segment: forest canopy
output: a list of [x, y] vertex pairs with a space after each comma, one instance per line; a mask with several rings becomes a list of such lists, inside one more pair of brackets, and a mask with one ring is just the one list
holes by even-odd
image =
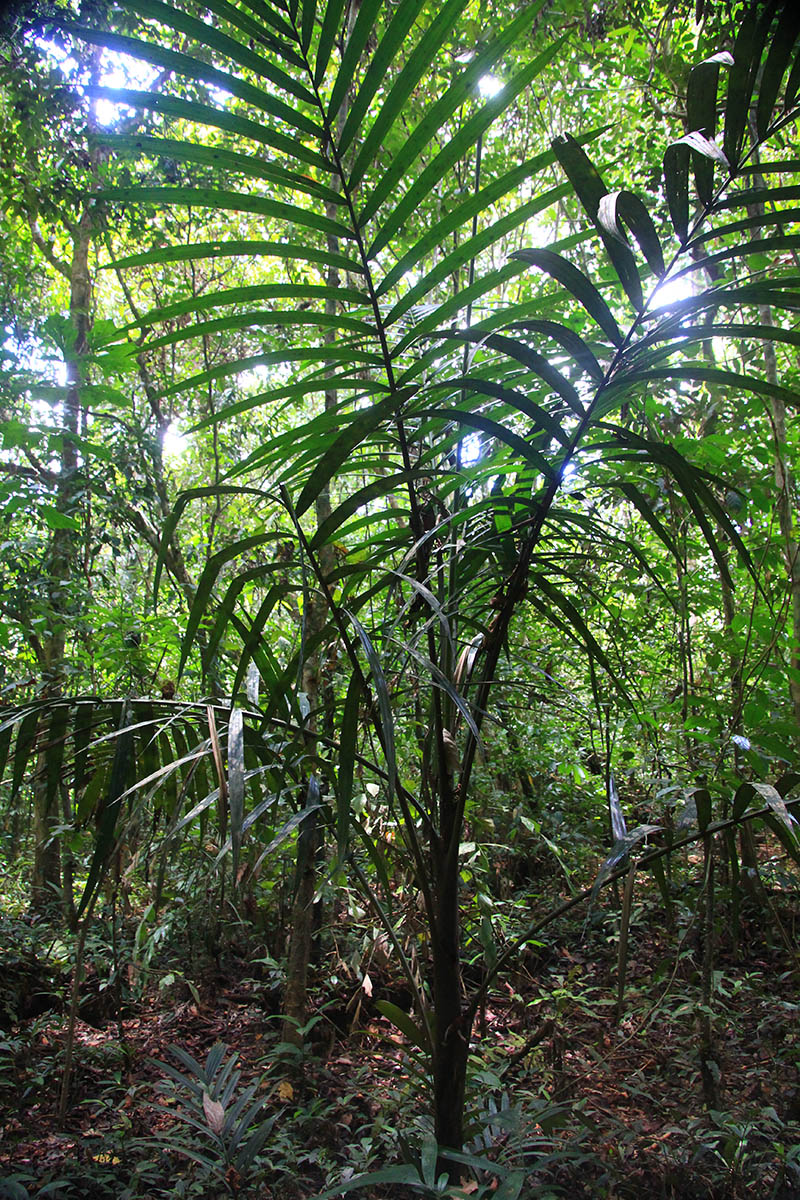
[[[800, 12], [793, 2], [490, 0], [210, 0], [93, 0], [12, 6], [1, 26], [0, 557], [0, 832], [7, 861], [0, 912], [23, 947], [0, 999], [9, 1027], [23, 1019], [32, 955], [59, 944], [64, 1035], [56, 1119], [68, 1125], [81, 1084], [80, 1020], [93, 970], [119, 1021], [182, 982], [199, 1004], [197, 955], [224, 975], [233, 961], [273, 1003], [269, 1067], [285, 1071], [283, 1102], [313, 1086], [317, 1021], [347, 991], [338, 1034], [358, 1029], [363, 1004], [404, 1047], [420, 1113], [416, 1140], [386, 1135], [343, 1176], [341, 1162], [316, 1163], [299, 1194], [339, 1195], [358, 1183], [445, 1194], [543, 1195], [576, 1160], [510, 1151], [480, 1104], [511, 1105], [504, 1075], [550, 1039], [549, 1103], [566, 1103], [559, 1035], [525, 1027], [497, 1068], [478, 1076], [488, 1009], [516, 986], [521, 963], [539, 981], [552, 936], [580, 941], [599, 912], [611, 978], [606, 1019], [618, 1030], [625, 1012], [631, 923], [646, 910], [653, 937], [696, 938], [692, 1009], [698, 1112], [724, 1106], [718, 955], [743, 963], [760, 929], [791, 964], [799, 847], [793, 814], [800, 711], [800, 571], [795, 470], [798, 393]], [[256, 1195], [277, 1116], [255, 1082], [233, 1103], [238, 1074], [221, 1047], [200, 1062], [179, 1047], [167, 1078], [189, 1092], [187, 1126], [211, 1135], [212, 1151], [191, 1150], [201, 1185]], [[773, 1135], [769, 1195], [793, 1195], [786, 1130]]]

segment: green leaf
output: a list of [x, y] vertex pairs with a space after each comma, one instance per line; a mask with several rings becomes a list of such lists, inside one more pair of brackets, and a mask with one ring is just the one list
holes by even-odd
[[468, 704], [463, 696], [435, 663], [415, 649], [411, 642], [401, 642], [404, 652], [417, 661], [431, 677], [436, 685], [442, 689], [449, 697], [467, 725], [480, 751], [481, 757], [485, 759], [485, 752], [479, 730]]
[[797, 839], [797, 820], [791, 816], [780, 792], [771, 784], [760, 782], [754, 782], [750, 785], [762, 803], [770, 807], [782, 823], [790, 832], [795, 840]]
[[[727, 558], [717, 542], [708, 514], [724, 532], [736, 549], [747, 568], [754, 576], [755, 569], [750, 556], [740, 534], [709, 487], [709, 481], [718, 482], [692, 465], [672, 446], [641, 438], [628, 430], [612, 427], [615, 432], [620, 444], [634, 448], [643, 461], [660, 463], [671, 472], [687, 501], [704, 536], [722, 577], [730, 587], [734, 586], [730, 574]], [[613, 453], [608, 455], [609, 461], [615, 457]]]
[[625, 481], [618, 481], [616, 486], [634, 506], [640, 514], [678, 562], [682, 562], [682, 556], [670, 533], [658, 518], [646, 497], [633, 483]]
[[748, 119], [750, 104], [765, 42], [777, 5], [775, 0], [770, 0], [762, 6], [753, 4], [746, 7], [740, 17], [737, 36], [733, 52], [734, 61], [730, 69], [724, 126], [724, 148], [727, 159], [735, 166], [739, 161]]
[[0, 780], [4, 776], [11, 744], [13, 732], [13, 727], [10, 723], [6, 722], [0, 725]]
[[[367, 252], [367, 257], [372, 260], [390, 243], [399, 230], [424, 200], [450, 171], [456, 162], [470, 151], [494, 121], [508, 106], [518, 94], [524, 90], [549, 62], [562, 44], [563, 39], [553, 44], [505, 85], [500, 93], [486, 103], [480, 111], [467, 121], [420, 173], [382, 224]], [[363, 224], [375, 211], [369, 203], [359, 217], [359, 225]], [[399, 159], [405, 161], [406, 149]]]
[[408, 1040], [424, 1054], [428, 1055], [432, 1054], [432, 1048], [429, 1044], [425, 1028], [419, 1025], [405, 1012], [396, 1005], [388, 1001], [378, 1000], [375, 1004], [376, 1009], [404, 1034]]
[[793, 184], [785, 186], [756, 187], [731, 191], [727, 195], [723, 195], [715, 204], [715, 210], [722, 210], [734, 208], [751, 208], [763, 205], [782, 205], [787, 201], [800, 199], [800, 185]]
[[395, 413], [404, 398], [398, 394], [393, 394], [369, 408], [360, 410], [344, 419], [346, 426], [330, 446], [319, 458], [295, 505], [297, 515], [301, 516], [314, 502], [321, 491], [350, 457], [354, 450], [379, 426]]
[[[422, 335], [441, 327], [458, 314], [484, 296], [501, 289], [512, 279], [521, 274], [525, 269], [523, 265], [510, 261], [499, 268], [479, 277], [470, 285], [455, 294], [451, 294], [436, 307], [430, 307], [416, 322], [410, 330], [392, 349], [392, 358], [400, 358], [408, 348], [421, 339]], [[398, 383], [408, 382], [427, 365], [421, 358], [399, 377]], [[484, 323], [476, 327], [481, 328]]]
[[340, 32], [342, 24], [342, 15], [345, 8], [346, 0], [329, 0], [326, 5], [319, 38], [314, 76], [314, 85], [319, 87], [325, 76], [336, 36]]
[[271, 181], [281, 187], [310, 195], [323, 203], [340, 204], [344, 202], [337, 192], [306, 175], [293, 172], [273, 162], [266, 162], [259, 156], [226, 149], [220, 146], [181, 141], [172, 138], [130, 134], [111, 134], [97, 138], [98, 143], [116, 154], [136, 156], [147, 155], [173, 159], [177, 162], [198, 163], [219, 171], [229, 171], [244, 175], [247, 179]]
[[353, 235], [348, 227], [310, 210], [242, 192], [176, 186], [172, 187], [112, 187], [96, 194], [96, 199], [101, 202], [125, 202], [157, 206], [174, 205], [212, 209], [222, 211], [249, 212], [272, 218], [289, 226], [299, 225], [336, 238], [350, 239]]
[[[28, 775], [32, 775], [33, 771], [29, 769], [30, 763], [35, 753], [36, 745], [36, 737], [39, 724], [40, 713], [38, 707], [24, 713], [19, 723], [15, 742], [12, 775], [10, 801], [12, 805], [16, 800], [23, 782]], [[11, 728], [17, 722], [13, 719], [7, 723], [6, 728]]]
[[792, 389], [749, 375], [723, 369], [692, 364], [694, 365], [637, 372], [629, 378], [640, 381], [659, 380], [675, 383], [684, 380], [701, 383], [714, 384], [735, 389], [739, 391], [747, 391], [777, 399], [790, 407], [796, 407], [800, 402], [800, 394]]
[[608, 220], [601, 221], [599, 215], [601, 203], [609, 191], [586, 153], [576, 140], [569, 135], [554, 139], [552, 145], [559, 160], [588, 215], [599, 231], [608, 256], [627, 295], [636, 310], [641, 311], [643, 307], [643, 296], [636, 262], [625, 237], [620, 233], [615, 220], [612, 230], [608, 229]]
[[701, 833], [704, 833], [711, 822], [712, 816], [712, 801], [711, 796], [708, 790], [703, 788], [697, 788], [692, 791], [691, 795], [695, 805], [697, 816], [698, 828]]
[[480, 430], [506, 444], [522, 458], [534, 464], [539, 471], [549, 480], [553, 478], [555, 473], [553, 467], [541, 453], [521, 437], [498, 422], [483, 415], [452, 408], [437, 408], [429, 409], [430, 417], [439, 417]]
[[45, 504], [39, 506], [38, 510], [50, 528], [56, 530], [76, 530], [80, 529], [80, 524], [79, 520], [66, 514], [54, 506]]
[[[449, 391], [460, 390], [466, 393], [475, 393], [493, 398], [530, 418], [538, 429], [564, 446], [569, 443], [569, 435], [553, 417], [543, 408], [530, 400], [528, 396], [518, 389], [508, 388], [494, 382], [470, 376], [454, 377], [442, 383], [433, 385], [431, 392], [445, 386]], [[576, 394], [575, 399], [580, 415], [584, 415]], [[548, 376], [558, 375], [556, 371], [549, 371]], [[551, 384], [551, 378], [547, 376], [546, 381]], [[567, 382], [561, 379], [562, 386]]]
[[303, 0], [302, 5], [301, 43], [304, 53], [307, 54], [310, 47], [314, 28], [316, 12], [316, 0]]
[[759, 138], [764, 138], [770, 125], [784, 74], [800, 37], [800, 8], [793, 4], [785, 4], [770, 45], [758, 91], [758, 102], [756, 110], [756, 130]]
[[354, 1176], [313, 1196], [311, 1200], [328, 1200], [354, 1190], [385, 1184], [413, 1185], [419, 1183], [419, 1175], [415, 1167], [410, 1164], [387, 1167], [377, 1171]]
[[[521, 363], [537, 375], [562, 398], [576, 416], [581, 418], [585, 415], [583, 405], [576, 389], [546, 358], [518, 339], [501, 334], [487, 334], [477, 330], [456, 331], [441, 335], [446, 340], [463, 341], [494, 349]], [[450, 381], [449, 386], [471, 387], [474, 382], [474, 390], [496, 395], [500, 399], [505, 399], [499, 386], [495, 392], [485, 390], [493, 385], [481, 380], [468, 381], [467, 377]], [[552, 436], [563, 443], [567, 440], [566, 435], [556, 421], [541, 409], [536, 409], [543, 421], [542, 428], [549, 428]], [[521, 408], [538, 421], [541, 418], [532, 410]]]
[[[422, 582], [400, 571], [393, 571], [392, 574], [411, 589], [413, 596], [403, 607], [393, 626], [395, 631], [413, 602], [419, 597], [430, 609], [437, 619], [441, 628], [442, 636], [448, 647], [453, 661], [456, 656], [450, 623], [444, 608], [432, 591]], [[432, 673], [438, 677], [441, 673], [437, 667], [433, 667]], [[423, 662], [428, 669], [433, 665], [427, 660], [417, 659]], [[406, 642], [400, 642], [406, 651], [412, 650]], [[463, 699], [459, 698], [458, 704], [463, 704]], [[467, 720], [472, 721], [471, 714]]]
[[664, 155], [663, 164], [664, 183], [669, 211], [673, 226], [682, 245], [687, 241], [689, 222], [689, 190], [688, 181], [689, 159], [689, 148], [685, 141], [681, 139], [667, 147]]
[[46, 781], [46, 812], [53, 814], [58, 811], [59, 788], [63, 780], [62, 774], [67, 736], [71, 715], [70, 706], [66, 704], [56, 704], [51, 711], [46, 736], [44, 770]]
[[509, 326], [510, 331], [521, 330], [532, 333], [541, 333], [559, 343], [573, 359], [580, 369], [597, 382], [603, 382], [604, 372], [593, 351], [581, 337], [566, 326], [550, 320], [529, 320], [516, 322]]
[[[391, 20], [385, 33], [370, 59], [368, 68], [360, 87], [350, 105], [339, 142], [338, 150], [340, 157], [346, 153], [357, 135], [363, 135], [366, 114], [391, 65], [423, 7], [423, 0], [402, 0]], [[343, 60], [340, 77], [345, 69]]]
[[655, 856], [649, 864], [658, 887], [669, 919], [672, 920], [673, 906], [673, 902], [668, 880], [666, 876], [663, 859]]
[[[653, 334], [641, 340], [637, 346], [637, 361], [646, 346], [664, 340], [675, 340], [675, 348], [686, 348], [691, 345], [714, 339], [730, 339], [739, 341], [754, 340], [800, 347], [800, 329], [786, 329], [776, 325], [771, 325], [728, 323], [723, 324], [711, 323], [694, 326], [688, 326], [679, 320], [676, 325], [655, 330]], [[643, 365], [649, 365], [645, 360]]]
[[[441, 282], [457, 276], [460, 269], [479, 257], [483, 251], [500, 241], [530, 218], [535, 216], [565, 194], [566, 188], [560, 187], [549, 190], [527, 204], [514, 207], [511, 212], [493, 222], [475, 236], [467, 238], [454, 249], [442, 255], [394, 304], [387, 315], [384, 322], [387, 327], [397, 322]], [[446, 218], [437, 224], [429, 236], [423, 236], [419, 243], [400, 261], [406, 262], [417, 258], [427, 243], [432, 242], [434, 233], [446, 237], [446, 227], [459, 228], [464, 209], [468, 210], [473, 206], [466, 204], [455, 211], [459, 221]], [[382, 295], [400, 276], [394, 268], [384, 279], [378, 289], [377, 295]], [[469, 302], [462, 290], [460, 297], [463, 308]]]
[[[102, 46], [115, 53], [127, 54], [137, 59], [157, 65], [186, 78], [199, 80], [223, 90], [268, 114], [291, 125], [307, 136], [318, 137], [322, 129], [295, 108], [279, 100], [266, 89], [255, 87], [232, 74], [209, 65], [201, 59], [135, 38], [89, 28], [65, 20], [61, 25], [83, 41]], [[101, 133], [99, 140], [106, 140]]]
[[[726, 51], [714, 55], [692, 69], [689, 75], [687, 90], [687, 126], [689, 131], [698, 132], [711, 140], [716, 136], [717, 120], [717, 96], [720, 65], [733, 65], [733, 57]], [[696, 152], [694, 158], [695, 182], [699, 198], [704, 205], [710, 204], [714, 190], [713, 184], [714, 168], [713, 160]]]
[[327, 107], [327, 119], [331, 127], [335, 127], [338, 114], [347, 94], [348, 89], [352, 87], [360, 60], [369, 39], [373, 35], [376, 19], [382, 5], [382, 0], [363, 0], [356, 11], [356, 18], [348, 34], [337, 75]]
[[[191, 39], [210, 48], [240, 66], [268, 80], [280, 91], [287, 92], [312, 107], [316, 104], [313, 94], [294, 77], [242, 43], [221, 32], [215, 23], [197, 19], [181, 10], [154, 0], [125, 0], [125, 7], [144, 16], [153, 18], [166, 27], [188, 35]], [[237, 6], [214, 0], [205, 0], [206, 7], [239, 28], [255, 41], [265, 41], [265, 31], [262, 24], [248, 17]], [[302, 59], [287, 46], [271, 36], [266, 35], [267, 44], [295, 66], [303, 68]], [[265, 4], [260, 9], [261, 14], [280, 32], [293, 39], [294, 35], [290, 25], [276, 17], [271, 5]]]
[[787, 853], [792, 858], [796, 865], [800, 866], [800, 847], [798, 843], [796, 831], [788, 828], [784, 822], [773, 814], [769, 813], [764, 815], [764, 822], [772, 831]]
[[[281, 473], [281, 481], [297, 481], [301, 449], [305, 451], [304, 458], [310, 461], [314, 456], [314, 447], [320, 449], [319, 437], [332, 434], [347, 418], [344, 414], [344, 406], [358, 405], [373, 393], [384, 394], [388, 390], [387, 385], [375, 382], [369, 383], [342, 377], [329, 377], [323, 381], [315, 379], [294, 386], [291, 390], [294, 397], [322, 391], [323, 385], [327, 393], [343, 390], [365, 389], [345, 400], [339, 401], [334, 409], [326, 411], [307, 421], [296, 431], [289, 431], [266, 442], [228, 473], [235, 476], [269, 464]], [[230, 406], [217, 416], [219, 420], [275, 399], [278, 389], [275, 393], [262, 393]], [[296, 451], [287, 457], [284, 452], [289, 445]], [[211, 418], [201, 424], [212, 424]]]
[[419, 471], [409, 474], [405, 472], [395, 472], [390, 475], [379, 478], [359, 489], [344, 500], [333, 511], [318, 527], [310, 543], [313, 550], [332, 541], [334, 535], [344, 522], [360, 508], [368, 506], [372, 501], [407, 487], [409, 479], [428, 478], [426, 472]]
[[387, 134], [403, 109], [407, 100], [425, 74], [430, 70], [434, 60], [458, 16], [466, 5], [467, 0], [449, 0], [434, 13], [429, 25], [412, 51], [385, 99], [379, 112], [357, 151], [355, 161], [348, 180], [348, 186], [353, 192], [363, 179]]
[[502, 1181], [493, 1193], [493, 1200], [519, 1200], [523, 1193], [523, 1189], [526, 1179], [526, 1172], [523, 1168], [518, 1168], [510, 1171], [506, 1178]]
[[[284, 824], [280, 830], [261, 854], [258, 861], [257, 866], [269, 855], [279, 848], [308, 817], [319, 810], [323, 805], [315, 800], [300, 811], [292, 815]], [[312, 776], [309, 780], [309, 796], [313, 791], [315, 786], [317, 796], [319, 790]]]
[[236, 287], [214, 292], [209, 292], [167, 305], [162, 306], [140, 316], [123, 329], [140, 328], [172, 320], [176, 317], [249, 302], [261, 299], [325, 300], [329, 298], [351, 303], [363, 303], [364, 297], [355, 290], [316, 285], [280, 284], [261, 284]]
[[182, 99], [161, 92], [157, 93], [125, 88], [114, 88], [103, 85], [85, 84], [84, 88], [86, 95], [92, 98], [105, 100], [113, 104], [148, 110], [202, 127], [217, 128], [260, 145], [268, 146], [291, 159], [304, 163], [322, 172], [331, 172], [332, 165], [319, 154], [305, 146], [299, 137], [273, 129], [270, 125], [201, 103]]
[[[280, 583], [271, 587], [266, 597], [261, 603], [244, 640], [242, 651], [240, 655], [232, 690], [237, 695], [245, 680], [248, 664], [254, 656], [256, 649], [262, 642], [267, 621], [281, 600], [292, 590], [290, 585], [286, 583]], [[261, 574], [265, 574], [262, 568]], [[280, 565], [275, 563], [276, 568]]]
[[[258, 19], [248, 16], [239, 5], [229, 3], [225, 0], [206, 0], [207, 9], [244, 34], [250, 42], [266, 46], [302, 72], [305, 66], [303, 58], [295, 49], [298, 45], [296, 30], [296, 2], [292, 6], [292, 17], [294, 25], [270, 2], [259, 0], [250, 0], [248, 6]], [[277, 37], [270, 33], [267, 26], [271, 27]]]
[[784, 106], [785, 112], [790, 111], [796, 102], [798, 90], [800, 89], [800, 53], [797, 53], [794, 64], [790, 72], [785, 91]]
[[[376, 381], [365, 381], [361, 378], [346, 374], [323, 377], [315, 374], [285, 388], [275, 388], [248, 396], [219, 410], [189, 428], [190, 433], [218, 424], [251, 409], [268, 403], [272, 405], [278, 400], [292, 400], [315, 393], [342, 391], [357, 392], [351, 399], [355, 403], [367, 396], [388, 391], [387, 385]], [[209, 383], [249, 371], [253, 368], [300, 361], [304, 363], [338, 359], [376, 365], [375, 356], [360, 353], [348, 343], [331, 347], [289, 349], [270, 354], [257, 355], [222, 364], [181, 381], [165, 390], [164, 397], [204, 387]], [[257, 460], [259, 453], [257, 449], [246, 462], [250, 465]]]
[[385, 856], [378, 842], [367, 833], [364, 827], [351, 812], [351, 823], [356, 830], [364, 846], [368, 856], [375, 870], [375, 875], [384, 893], [387, 912], [391, 914], [392, 906], [392, 886], [390, 879]]
[[659, 278], [665, 273], [663, 253], [656, 229], [648, 210], [638, 196], [629, 191], [620, 190], [603, 196], [599, 203], [597, 217], [598, 224], [611, 236], [621, 240], [624, 236], [620, 228], [620, 220], [625, 222], [638, 243], [652, 272]]
[[358, 217], [359, 226], [363, 227], [378, 211], [382, 204], [393, 196], [399, 183], [406, 175], [410, 166], [424, 149], [429, 146], [437, 132], [468, 97], [474, 94], [480, 80], [532, 22], [543, 6], [545, 0], [537, 0], [524, 11], [492, 42], [480, 52], [458, 76], [442, 97], [427, 107], [424, 115], [406, 141], [402, 151], [382, 174], [379, 181], [370, 194]]
[[[463, 228], [476, 217], [490, 210], [492, 206], [551, 165], [555, 160], [555, 154], [550, 150], [537, 155], [496, 179], [488, 181], [477, 194], [473, 192], [430, 225], [422, 230], [413, 246], [403, 254], [383, 278], [377, 287], [377, 296], [381, 295], [400, 282], [416, 264], [447, 243], [447, 237], [456, 230]], [[568, 185], [561, 185], [551, 188], [530, 204], [536, 204], [537, 208], [522, 206], [532, 215], [568, 194]], [[597, 130], [578, 140], [588, 142], [597, 136]], [[493, 227], [507, 228], [497, 221]]]
[[[778, 234], [763, 238], [755, 238], [701, 257], [699, 253], [696, 261], [670, 277], [670, 281], [686, 277], [701, 270], [713, 270], [714, 266], [733, 258], [746, 261], [749, 256], [758, 254], [789, 255], [799, 247], [800, 235]], [[706, 307], [727, 305], [727, 287], [721, 286], [710, 291], [705, 298]], [[771, 281], [775, 287], [780, 287], [785, 281], [776, 272], [776, 277]], [[699, 244], [693, 240], [693, 248]]]
[[171, 541], [181, 517], [188, 504], [197, 499], [229, 495], [252, 495], [263, 500], [267, 494], [259, 488], [246, 488], [238, 485], [223, 484], [219, 485], [210, 485], [187, 490], [178, 497], [172, 511], [163, 524], [161, 544], [156, 564], [153, 586], [154, 607], [157, 601], [160, 579]]
[[560, 255], [548, 250], [530, 248], [514, 252], [511, 257], [532, 265], [548, 274], [564, 286], [574, 298], [578, 300], [606, 334], [615, 346], [621, 346], [623, 339], [620, 330], [609, 308], [598, 291], [585, 275]]
[[[233, 330], [276, 327], [305, 326], [344, 330], [368, 338], [374, 335], [373, 327], [362, 321], [342, 315], [310, 311], [299, 311], [274, 309], [239, 313], [196, 323], [154, 339], [147, 343], [149, 349], [157, 349], [192, 339]], [[317, 387], [321, 390], [325, 384], [321, 380]]]
[[[532, 576], [536, 589], [558, 609], [562, 612], [573, 632], [575, 638], [607, 672], [611, 678], [617, 681], [617, 676], [607, 656], [589, 628], [584, 618], [570, 598], [559, 588], [542, 575], [537, 573]], [[547, 613], [547, 606], [529, 591], [528, 598], [540, 611]]]
[[100, 270], [119, 269], [184, 261], [199, 262], [209, 259], [243, 256], [263, 259], [272, 257], [289, 261], [300, 260], [338, 268], [352, 274], [363, 274], [363, 268], [357, 261], [340, 254], [292, 242], [281, 242], [265, 240], [233, 240], [160, 247], [126, 256], [101, 265]]
[[207, 561], [197, 586], [181, 643], [181, 652], [178, 670], [178, 676], [182, 674], [190, 651], [201, 623], [208, 613], [213, 590], [220, 572], [226, 563], [245, 554], [249, 551], [273, 541], [277, 542], [281, 535], [275, 532], [254, 535], [235, 541], [214, 554]]

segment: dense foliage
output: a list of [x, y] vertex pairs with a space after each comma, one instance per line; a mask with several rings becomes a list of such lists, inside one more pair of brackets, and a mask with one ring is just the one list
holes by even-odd
[[[800, 593], [794, 464], [799, 291], [795, 130], [800, 79], [800, 15], [793, 4], [516, 3], [253, 0], [202, 5], [128, 0], [11, 11], [3, 50], [3, 315], [0, 509], [4, 523], [0, 750], [9, 921], [28, 904], [69, 977], [58, 1120], [74, 1112], [75, 1045], [92, 970], [118, 1016], [183, 980], [198, 1003], [199, 963], [249, 953], [283, 1026], [270, 1061], [286, 1072], [284, 1101], [314, 1075], [313, 1028], [341, 979], [357, 987], [340, 1025], [351, 1029], [382, 975], [374, 1009], [402, 1035], [430, 1122], [420, 1145], [388, 1136], [369, 1187], [484, 1190], [515, 1197], [548, 1185], [544, 1152], [497, 1158], [492, 1146], [519, 1116], [497, 1073], [478, 1072], [469, 1052], [498, 988], [515, 988], [521, 963], [610, 903], [616, 956], [612, 1024], [623, 1022], [634, 901], [646, 878], [656, 929], [695, 928], [698, 1110], [722, 1111], [718, 952], [738, 955], [751, 928], [770, 928], [792, 954], [786, 917], [800, 855], [792, 812], [800, 708]], [[177, 1149], [234, 1194], [261, 1183], [278, 1117], [220, 1044], [201, 1062], [179, 1047], [165, 1071], [187, 1130]], [[7, 1018], [30, 1017], [28, 935], [8, 975]], [[789, 1185], [788, 1142], [776, 1133], [770, 1195]], [[309, 1185], [336, 1194], [359, 1183], [333, 1166]], [[509, 1051], [515, 1065], [554, 1032], [546, 1028]], [[572, 996], [569, 980], [549, 990], [554, 1004]]]

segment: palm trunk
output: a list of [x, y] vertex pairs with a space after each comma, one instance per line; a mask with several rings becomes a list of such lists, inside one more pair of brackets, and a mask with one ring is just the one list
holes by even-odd
[[461, 969], [458, 855], [434, 851], [436, 881], [436, 922], [432, 932], [433, 982], [434, 1011], [436, 1020], [433, 1063], [434, 1119], [436, 1141], [440, 1148], [438, 1171], [452, 1169], [452, 1163], [447, 1160], [446, 1149], [460, 1151], [463, 1145], [466, 1074], [471, 1025], [464, 1008]]

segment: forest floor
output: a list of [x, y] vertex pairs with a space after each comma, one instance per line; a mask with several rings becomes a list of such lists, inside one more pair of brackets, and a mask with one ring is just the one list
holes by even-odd
[[[800, 1005], [791, 913], [781, 910], [782, 938], [764, 919], [743, 921], [735, 953], [724, 920], [717, 938], [711, 1011], [717, 1096], [704, 1095], [700, 1066], [700, 945], [695, 921], [667, 931], [662, 912], [635, 906], [622, 1018], [615, 1022], [618, 914], [599, 910], [560, 944], [556, 930], [546, 946], [528, 949], [515, 975], [495, 989], [475, 1031], [470, 1093], [474, 1123], [470, 1153], [487, 1156], [504, 1171], [524, 1170], [522, 1190], [503, 1192], [502, 1175], [476, 1173], [461, 1194], [694, 1200], [745, 1197], [781, 1200], [800, 1197]], [[402, 987], [390, 962], [370, 962], [367, 973], [327, 968], [305, 1060], [293, 1063], [275, 1049], [280, 1035], [275, 990], [249, 959], [230, 955], [222, 971], [210, 967], [190, 986], [179, 979], [115, 1014], [88, 999], [77, 1027], [76, 1060], [69, 1116], [62, 1129], [56, 1118], [66, 1027], [64, 1012], [43, 1012], [0, 1032], [0, 1196], [146, 1200], [162, 1196], [257, 1197], [261, 1200], [303, 1200], [340, 1181], [399, 1162], [424, 1141], [427, 1117], [420, 1062], [408, 1053], [409, 1042], [374, 1006], [380, 997], [401, 1001]], [[252, 1080], [265, 1100], [262, 1116], [275, 1117], [251, 1186], [217, 1155], [205, 1168], [191, 1158], [204, 1144], [202, 1133], [176, 1117], [178, 1093], [158, 1063], [180, 1066], [169, 1048], [177, 1045], [202, 1063], [218, 1041], [238, 1055], [242, 1088]], [[381, 1200], [421, 1194], [406, 1184], [384, 1183], [357, 1192]]]

